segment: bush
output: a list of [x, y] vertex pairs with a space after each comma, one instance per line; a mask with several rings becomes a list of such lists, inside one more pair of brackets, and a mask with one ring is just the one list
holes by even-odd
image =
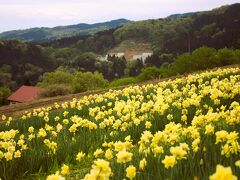
[[0, 88], [0, 106], [3, 105], [8, 104], [8, 100], [7, 99], [10, 94], [11, 94], [11, 90], [9, 88], [1, 87]]
[[216, 49], [207, 47], [203, 46], [205, 47], [201, 47], [193, 51], [193, 52], [191, 56], [191, 70], [195, 71], [196, 70], [202, 70], [210, 68], [213, 68], [217, 66], [218, 62], [218, 61], [216, 57], [216, 53], [217, 53]]
[[153, 79], [159, 78], [160, 73], [158, 68], [153, 66], [154, 67], [148, 67], [143, 70], [142, 73], [138, 75], [136, 79], [137, 79], [138, 82], [140, 82]]
[[239, 50], [235, 50], [235, 51], [230, 49], [224, 48], [217, 51], [213, 48], [206, 47], [202, 47], [193, 51], [192, 55], [187, 53], [181, 55], [177, 57], [176, 61], [172, 64], [172, 69], [175, 74], [179, 74], [188, 73], [193, 71], [200, 70], [210, 69], [215, 67], [219, 67], [234, 64], [238, 64], [240, 61], [240, 55]]
[[[61, 69], [63, 70], [57, 70], [54, 72], [49, 73], [45, 73], [42, 78], [38, 85], [39, 86], [46, 88], [46, 92], [42, 93], [44, 97], [49, 97], [57, 95], [63, 95], [71, 93], [76, 93], [83, 92], [89, 90], [100, 89], [105, 87], [108, 85], [108, 81], [104, 79], [103, 75], [101, 73], [95, 72], [94, 73], [88, 72], [82, 72], [72, 71]], [[53, 88], [57, 88], [56, 90]]]
[[106, 87], [108, 83], [108, 81], [104, 79], [103, 75], [101, 73], [95, 72], [94, 73], [88, 72], [78, 72], [74, 74], [74, 80], [73, 78], [72, 88], [75, 93], [82, 92], [89, 90], [100, 89]]
[[236, 53], [232, 50], [225, 48], [218, 50], [217, 55], [216, 55], [218, 60], [218, 64], [219, 66], [223, 66], [233, 64], [239, 63], [240, 59], [238, 59], [237, 54], [238, 53]]
[[192, 70], [191, 60], [191, 56], [187, 53], [183, 54], [177, 57], [176, 61], [173, 64], [173, 65], [172, 69], [175, 75], [178, 74], [182, 74], [186, 72], [191, 72]]
[[44, 88], [48, 87], [52, 85], [58, 85], [62, 84], [70, 86], [72, 84], [74, 76], [68, 72], [62, 71], [63, 70], [58, 70], [53, 72], [47, 73], [45, 73], [41, 79], [41, 80], [38, 84], [38, 86], [44, 87]]
[[116, 87], [125, 85], [135, 83], [137, 82], [136, 78], [132, 77], [127, 77], [125, 78], [117, 79], [111, 82], [109, 86], [112, 87]]
[[240, 49], [236, 49], [238, 50], [235, 50], [234, 54], [235, 54], [237, 61], [237, 63], [240, 63]]
[[166, 78], [172, 76], [176, 75], [173, 73], [175, 72], [173, 72], [171, 67], [161, 67], [159, 70], [159, 78]]
[[51, 85], [44, 89], [39, 95], [41, 97], [49, 97], [60, 96], [69, 94], [73, 93], [72, 89], [69, 87], [65, 85], [61, 85], [53, 84], [55, 85]]

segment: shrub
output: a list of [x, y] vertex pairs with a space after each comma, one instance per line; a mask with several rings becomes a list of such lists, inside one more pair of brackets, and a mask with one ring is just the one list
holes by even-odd
[[8, 103], [7, 99], [10, 94], [11, 94], [11, 90], [9, 88], [1, 87], [0, 88], [0, 106], [3, 105], [8, 104]]
[[188, 73], [193, 71], [200, 70], [210, 69], [216, 67], [239, 63], [238, 52], [238, 50], [233, 51], [233, 50], [225, 48], [224, 49], [220, 49], [217, 51], [213, 48], [206, 47], [202, 47], [193, 51], [192, 55], [187, 53], [181, 55], [177, 57], [176, 61], [173, 64], [173, 70], [175, 74], [179, 74]]
[[63, 85], [53, 84], [55, 85], [51, 85], [44, 89], [39, 95], [41, 97], [49, 97], [60, 96], [69, 94], [73, 93], [72, 89], [68, 86], [61, 84]]
[[136, 78], [132, 77], [127, 77], [125, 78], [117, 79], [111, 82], [109, 86], [112, 87], [116, 87], [125, 85], [133, 83], [136, 83], [137, 82]]
[[172, 71], [173, 71], [175, 75], [179, 73], [182, 74], [186, 72], [191, 72], [192, 70], [191, 60], [191, 56], [187, 53], [183, 54], [177, 57], [176, 61], [173, 64]]
[[164, 67], [164, 66], [160, 68], [159, 71], [159, 78], [166, 78], [174, 75], [174, 72], [173, 72], [171, 67]]
[[235, 50], [234, 54], [235, 54], [237, 61], [237, 63], [240, 63], [240, 49], [236, 49], [238, 50]]
[[74, 74], [74, 77], [72, 85], [72, 89], [73, 89], [75, 93], [82, 92], [89, 90], [99, 89], [103, 88], [107, 86], [108, 81], [104, 79], [103, 75], [101, 73], [95, 72], [94, 73], [88, 72], [82, 73], [84, 72], [78, 72]]
[[216, 55], [218, 60], [218, 64], [219, 66], [223, 66], [233, 64], [239, 63], [239, 61], [240, 59], [238, 59], [237, 54], [238, 53], [236, 53], [232, 50], [230, 49], [225, 48], [218, 50], [218, 51]]
[[191, 70], [202, 70], [210, 68], [216, 67], [218, 63], [217, 61], [218, 61], [216, 57], [216, 53], [217, 53], [216, 49], [207, 47], [203, 46], [205, 47], [201, 47], [193, 51], [192, 55], [191, 56]]
[[[104, 79], [103, 75], [101, 73], [95, 72], [94, 73], [88, 72], [79, 72], [73, 71], [71, 72], [67, 70], [56, 70], [55, 72], [45, 73], [42, 78], [38, 85], [42, 87], [47, 88], [46, 96], [44, 95], [46, 94], [42, 95], [46, 97], [48, 97], [56, 95], [63, 95], [67, 93], [73, 92], [76, 93], [83, 92], [88, 90], [99, 89], [106, 87], [108, 83], [108, 81]], [[55, 92], [54, 88], [58, 88]]]
[[159, 74], [159, 70], [158, 68], [153, 66], [154, 67], [148, 67], [143, 70], [142, 73], [137, 76], [137, 81], [140, 82], [153, 79], [159, 78], [160, 72]]
[[56, 71], [47, 73], [45, 73], [41, 79], [41, 82], [38, 83], [38, 86], [45, 87], [46, 87], [57, 84], [57, 85], [61, 84], [68, 85], [72, 84], [74, 76], [68, 72], [63, 71], [59, 70]]

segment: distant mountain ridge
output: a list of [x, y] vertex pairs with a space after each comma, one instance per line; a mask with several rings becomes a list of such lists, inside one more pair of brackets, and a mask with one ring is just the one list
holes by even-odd
[[90, 51], [103, 54], [114, 48], [121, 46], [122, 42], [127, 51], [133, 44], [140, 42], [151, 46], [153, 52], [162, 51], [165, 53], [180, 53], [187, 52], [205, 45], [216, 48], [231, 47], [240, 48], [240, 42], [239, 32], [240, 28], [240, 3], [236, 3], [231, 5], [226, 5], [212, 9], [213, 10], [192, 12], [180, 14], [174, 14], [164, 18], [144, 20], [131, 22], [117, 28], [99, 32], [93, 35], [85, 36], [74, 36], [55, 40], [40, 44], [46, 47], [51, 46], [57, 48], [70, 47], [74, 47], [83, 51]]
[[177, 14], [173, 14], [169, 16], [165, 17], [168, 19], [175, 19], [179, 18], [188, 17], [193, 15], [199, 12], [188, 12], [190, 13]]
[[9, 39], [15, 39], [23, 41], [34, 42], [44, 42], [58, 39], [66, 37], [78, 36], [83, 35], [90, 35], [100, 31], [106, 30], [118, 27], [128, 23], [132, 21], [125, 19], [116, 19], [118, 20], [114, 20], [100, 23], [90, 24], [82, 23], [74, 25], [60, 26], [55, 27], [51, 28], [44, 27], [38, 28], [33, 28], [22, 30], [16, 30], [0, 33], [0, 39], [4, 40]]

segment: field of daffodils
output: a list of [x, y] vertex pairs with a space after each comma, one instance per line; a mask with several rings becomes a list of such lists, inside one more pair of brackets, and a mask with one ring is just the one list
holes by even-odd
[[133, 86], [120, 90], [111, 90], [104, 94], [92, 95], [60, 104], [55, 103], [52, 107], [48, 107], [36, 109], [31, 112], [27, 112], [19, 119], [13, 121], [11, 117], [1, 115], [0, 134], [0, 176], [1, 180], [22, 179], [41, 179], [54, 180], [75, 179], [98, 180], [117, 179], [115, 180], [130, 179], [144, 180], [181, 179], [199, 180], [203, 179], [218, 180], [237, 180], [240, 176], [240, 68], [228, 68], [191, 75], [181, 78], [140, 86]]

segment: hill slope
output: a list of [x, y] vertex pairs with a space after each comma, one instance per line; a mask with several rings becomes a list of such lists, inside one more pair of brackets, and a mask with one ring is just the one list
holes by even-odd
[[214, 9], [210, 11], [194, 13], [192, 15], [180, 17], [151, 20], [139, 21], [127, 24], [117, 29], [114, 33], [114, 35], [116, 42], [121, 42], [125, 40], [133, 38], [137, 39], [142, 38], [151, 43], [153, 49], [152, 50], [158, 54], [165, 53], [180, 53], [189, 52], [193, 50], [202, 46], [208, 46], [216, 48], [221, 48], [225, 47], [234, 48], [240, 48], [240, 4], [235, 4]]
[[209, 46], [217, 49], [226, 47], [231, 48], [240, 48], [240, 4], [238, 3], [227, 6], [223, 6], [209, 11], [173, 15], [163, 19], [146, 20], [133, 22], [128, 23], [118, 28], [100, 32], [88, 37], [73, 37], [65, 38], [47, 43], [43, 46], [51, 46], [56, 48], [69, 47], [75, 47], [82, 51], [92, 51], [99, 54], [105, 53], [118, 47], [124, 42], [134, 41], [136, 43], [139, 41], [143, 42], [151, 47], [151, 50], [157, 54], [168, 53], [178, 54], [191, 51], [202, 46]]
[[114, 20], [106, 22], [93, 24], [88, 24], [82, 23], [74, 25], [63, 26], [59, 26], [52, 28], [48, 28], [44, 27], [40, 28], [32, 28], [24, 30], [16, 30], [12, 31], [4, 32], [0, 34], [0, 39], [15, 39], [24, 41], [28, 41], [41, 42], [67, 37], [82, 35], [86, 35], [93, 34], [100, 31], [118, 27], [127, 23], [131, 21], [124, 19], [116, 19], [118, 20]]
[[93, 179], [97, 176], [103, 179], [113, 179], [120, 180], [128, 178], [141, 180], [150, 179], [210, 179], [216, 179], [226, 171], [228, 179], [238, 179], [240, 173], [238, 165], [239, 159], [239, 134], [240, 130], [239, 119], [240, 73], [240, 68], [231, 68], [210, 72], [210, 71], [162, 82], [155, 84], [150, 83], [143, 86], [133, 86], [116, 91], [112, 90], [102, 94], [91, 95], [74, 99], [61, 104], [51, 104], [52, 107], [36, 109], [31, 112], [26, 112], [22, 118], [14, 121], [5, 116], [0, 117], [5, 122], [0, 124], [2, 155], [0, 166], [0, 178], [11, 179], [59, 179]]
[[[67, 101], [71, 101], [74, 97], [75, 98], [79, 99], [85, 96], [91, 95], [102, 94], [107, 92], [110, 90], [121, 90], [125, 88], [130, 87], [134, 85], [138, 85], [141, 86], [149, 84], [157, 84], [160, 82], [164, 81], [173, 80], [177, 78], [186, 78], [190, 75], [193, 75], [204, 72], [208, 72], [206, 71], [195, 71], [197, 72], [189, 73], [190, 74], [185, 73], [184, 75], [173, 76], [168, 78], [156, 79], [152, 80], [148, 80], [140, 83], [125, 85], [118, 87], [108, 88], [100, 90], [94, 90], [75, 94], [71, 94], [63, 96], [51, 97], [49, 98], [37, 99], [33, 101], [24, 103], [14, 104], [0, 107], [0, 115], [4, 114], [4, 115], [13, 117], [15, 119], [22, 117], [22, 115], [33, 110], [33, 109], [37, 109], [43, 107], [48, 107], [53, 106], [54, 103], [59, 103], [59, 104]], [[240, 65], [231, 65], [229, 66], [214, 68], [207, 71], [212, 72], [222, 69], [222, 70], [227, 69], [236, 68], [240, 68]], [[1, 118], [0, 121], [1, 123]]]

